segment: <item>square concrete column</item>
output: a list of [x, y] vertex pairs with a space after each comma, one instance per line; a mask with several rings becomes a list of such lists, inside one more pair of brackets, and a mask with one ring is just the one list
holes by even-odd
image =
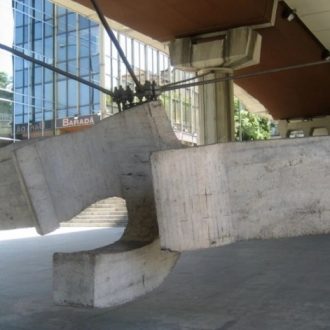
[[[199, 89], [200, 105], [199, 116], [200, 120], [199, 127], [199, 144], [202, 145], [234, 141], [235, 136], [234, 121], [234, 105], [233, 82], [231, 79], [226, 81], [220, 82], [213, 84], [208, 84], [202, 85]], [[221, 78], [227, 78], [232, 74], [231, 70], [225, 69], [218, 69], [200, 79], [207, 80]]]

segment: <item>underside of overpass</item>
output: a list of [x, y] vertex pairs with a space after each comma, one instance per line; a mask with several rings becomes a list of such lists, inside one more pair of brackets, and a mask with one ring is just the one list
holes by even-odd
[[[185, 37], [196, 38], [238, 27], [247, 26], [251, 27], [262, 36], [261, 58], [258, 64], [234, 72], [234, 76], [245, 74], [259, 74], [253, 77], [242, 79], [234, 79], [235, 83], [261, 102], [275, 119], [309, 118], [317, 116], [325, 116], [330, 114], [330, 95], [327, 91], [330, 84], [330, 62], [326, 62], [330, 45], [330, 2], [325, 0], [305, 1], [290, 0], [286, 1], [268, 0], [241, 0], [235, 1], [227, 0], [219, 1], [211, 0], [201, 1], [179, 0], [157, 0], [153, 1], [145, 0], [134, 2], [127, 0], [99, 0], [98, 2], [105, 16], [127, 26], [161, 42], [169, 42], [175, 39]], [[94, 8], [89, 0], [75, 0], [64, 3], [77, 3], [90, 8]], [[259, 75], [260, 72], [284, 68], [298, 65], [298, 68]], [[290, 10], [295, 15], [291, 21]], [[55, 2], [64, 4], [62, 0], [55, 0]], [[308, 66], [313, 63], [318, 65]]]

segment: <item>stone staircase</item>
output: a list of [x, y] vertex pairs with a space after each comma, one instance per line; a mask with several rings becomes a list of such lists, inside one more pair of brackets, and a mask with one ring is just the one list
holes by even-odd
[[61, 223], [61, 227], [126, 227], [128, 219], [127, 213], [126, 204], [125, 200], [115, 197], [114, 198], [110, 198], [99, 201], [93, 204], [89, 207], [84, 210], [70, 221]]

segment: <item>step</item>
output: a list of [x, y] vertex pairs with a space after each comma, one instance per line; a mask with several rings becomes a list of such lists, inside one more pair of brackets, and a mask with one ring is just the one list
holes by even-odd
[[117, 222], [127, 223], [128, 221], [128, 219], [127, 218], [117, 219], [104, 219], [100, 218], [90, 219], [78, 219], [74, 218], [67, 222], [68, 223], [91, 223], [95, 222], [112, 223], [119, 223]]
[[113, 220], [122, 219], [128, 219], [127, 214], [119, 215], [101, 215], [98, 214], [94, 215], [78, 215], [72, 219], [101, 219], [110, 220], [115, 219]]
[[128, 215], [127, 214], [119, 215], [113, 216], [115, 215], [101, 215], [95, 214], [97, 215], [78, 215], [70, 220], [79, 219], [99, 219], [110, 220], [127, 219], [128, 217]]
[[106, 199], [99, 200], [96, 202], [94, 203], [101, 203], [114, 202], [112, 203], [118, 202], [122, 202], [122, 203], [126, 202], [125, 199], [118, 197], [110, 197], [108, 198], [104, 198]]
[[104, 201], [102, 202], [98, 202], [91, 204], [94, 205], [126, 205], [126, 202], [122, 201]]
[[126, 227], [126, 224], [124, 223], [115, 223], [101, 222], [83, 223], [75, 223], [65, 222], [60, 224], [61, 227]]
[[123, 222], [127, 223], [128, 221], [128, 219], [110, 219], [112, 220], [108, 219], [97, 218], [93, 219], [73, 219], [69, 221], [70, 223], [83, 222], [89, 223], [90, 222]]
[[90, 208], [126, 208], [126, 204], [121, 205], [119, 204], [93, 204], [88, 207]]
[[67, 222], [68, 223], [91, 223], [95, 222], [110, 223], [117, 223], [119, 222], [126, 223], [129, 221], [126, 219], [109, 220], [103, 219], [74, 219]]
[[127, 215], [127, 211], [126, 210], [118, 211], [101, 210], [97, 210], [90, 209], [83, 211], [77, 215], [98, 215], [96, 214], [105, 215]]

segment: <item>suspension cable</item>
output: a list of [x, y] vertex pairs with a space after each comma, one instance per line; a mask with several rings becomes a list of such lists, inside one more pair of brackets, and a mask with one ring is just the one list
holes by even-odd
[[262, 70], [262, 71], [255, 72], [224, 77], [200, 81], [192, 83], [182, 84], [178, 83], [178, 84], [173, 86], [171, 85], [160, 86], [160, 91], [163, 92], [179, 89], [186, 88], [214, 83], [236, 80], [246, 79], [268, 74], [277, 73], [292, 70], [316, 66], [324, 64], [330, 64], [330, 61], [321, 60], [319, 61], [312, 62], [301, 64], [288, 66], [271, 69]]
[[186, 82], [193, 80], [200, 79], [198, 78], [202, 78], [207, 75], [208, 75], [214, 71], [212, 71], [202, 74], [199, 75], [197, 73], [196, 76], [182, 80], [175, 82], [174, 82], [161, 86], [161, 90], [162, 89], [166, 90], [165, 89], [171, 86], [173, 86]]
[[98, 90], [108, 95], [112, 96], [113, 94], [111, 91], [98, 85], [73, 74], [70, 73], [62, 70], [54, 66], [34, 58], [24, 53], [6, 45], [0, 43], [0, 49], [2, 49], [13, 54], [14, 55], [41, 66], [46, 68], [56, 73], [60, 74], [69, 78], [77, 81], [88, 86]]
[[115, 46], [118, 52], [128, 71], [135, 83], [137, 87], [141, 90], [141, 84], [137, 78], [130, 64], [127, 59], [125, 54], [118, 41], [115, 35], [109, 25], [98, 4], [96, 0], [90, 0], [101, 22], [109, 37]]

